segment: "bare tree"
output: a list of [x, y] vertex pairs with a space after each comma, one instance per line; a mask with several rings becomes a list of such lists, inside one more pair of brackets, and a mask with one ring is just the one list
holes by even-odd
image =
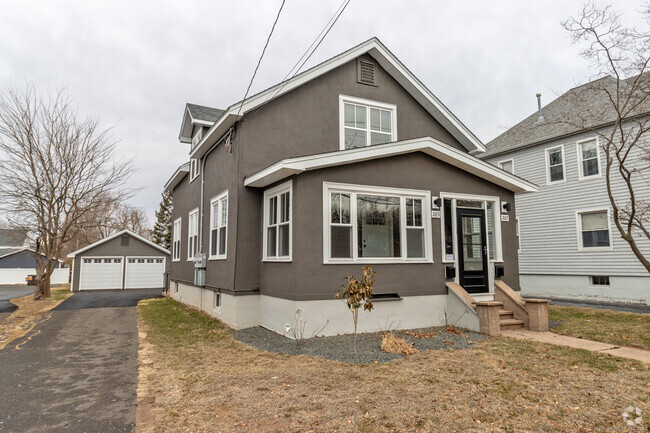
[[61, 257], [62, 249], [73, 233], [73, 228], [96, 208], [107, 200], [115, 202], [123, 200], [134, 192], [126, 186], [132, 170], [132, 162], [116, 160], [114, 156], [115, 143], [110, 141], [105, 130], [100, 130], [98, 122], [93, 118], [82, 119], [67, 93], [63, 91], [48, 97], [39, 96], [34, 85], [27, 85], [23, 92], [11, 87], [0, 98], [0, 170], [3, 174], [3, 180], [0, 184], [0, 208], [5, 212], [9, 224], [26, 232], [35, 248], [36, 268], [36, 285], [33, 298], [38, 299], [50, 296], [50, 278], [56, 259]]
[[[590, 129], [598, 135], [606, 161], [606, 185], [615, 224], [620, 235], [629, 245], [636, 256], [650, 274], [650, 253], [642, 250], [639, 244], [640, 240], [650, 241], [650, 205], [648, 201], [650, 162], [650, 72], [648, 68], [650, 60], [650, 31], [623, 26], [620, 16], [610, 5], [601, 8], [593, 2], [585, 4], [579, 16], [570, 18], [562, 26], [570, 33], [574, 43], [585, 44], [580, 55], [591, 62], [599, 77], [574, 94], [582, 100], [584, 109], [575, 119], [564, 119], [583, 129]], [[650, 25], [650, 2], [642, 6], [640, 13], [645, 22]], [[604, 103], [600, 105], [593, 102], [599, 94]], [[621, 189], [615, 187], [621, 180], [625, 187]]]

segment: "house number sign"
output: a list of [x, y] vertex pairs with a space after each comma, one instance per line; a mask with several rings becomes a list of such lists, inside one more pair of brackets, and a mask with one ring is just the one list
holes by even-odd
[[441, 218], [441, 214], [440, 210], [432, 210], [431, 218], [435, 219], [439, 219]]
[[502, 214], [501, 217], [501, 221], [504, 222], [509, 222], [509, 215], [507, 214]]

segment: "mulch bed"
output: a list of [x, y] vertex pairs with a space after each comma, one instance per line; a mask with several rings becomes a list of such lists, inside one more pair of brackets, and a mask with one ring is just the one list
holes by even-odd
[[[336, 361], [357, 364], [381, 363], [403, 358], [403, 355], [387, 353], [381, 350], [382, 332], [357, 334], [356, 343], [356, 354], [354, 350], [354, 335], [350, 334], [304, 339], [302, 343], [261, 327], [254, 327], [235, 331], [235, 338], [257, 349], [288, 355], [308, 355]], [[451, 349], [455, 350], [466, 349], [479, 342], [485, 340], [487, 336], [476, 332], [454, 328], [438, 327], [432, 327], [421, 329], [393, 331], [397, 335], [413, 345], [420, 352]]]

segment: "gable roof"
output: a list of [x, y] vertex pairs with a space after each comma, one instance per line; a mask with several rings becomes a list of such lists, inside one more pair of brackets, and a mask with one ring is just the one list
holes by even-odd
[[364, 54], [370, 54], [385, 71], [389, 74], [470, 152], [485, 152], [485, 146], [457, 117], [384, 46], [377, 38], [374, 37], [292, 78], [261, 92], [236, 103], [227, 108], [214, 123], [200, 141], [191, 152], [191, 158], [199, 158], [246, 113], [303, 85], [351, 61]]
[[514, 192], [534, 192], [538, 190], [534, 184], [451, 146], [430, 137], [416, 139], [333, 152], [288, 159], [283, 160], [246, 178], [244, 182], [244, 186], [257, 187], [265, 187], [293, 175], [308, 171], [349, 164], [417, 152], [424, 153], [502, 187]]
[[171, 191], [178, 185], [185, 175], [189, 173], [189, 169], [190, 163], [186, 162], [177, 168], [177, 169], [171, 177], [167, 182], [164, 187], [164, 191]]
[[26, 237], [25, 233], [19, 230], [15, 229], [0, 229], [0, 247], [10, 247], [19, 248], [24, 246]]
[[[33, 249], [25, 247], [26, 248], [6, 248], [0, 249], [0, 259], [16, 254], [22, 252], [27, 251], [32, 253], [36, 253]], [[64, 261], [60, 259], [57, 260], [61, 263], [65, 262]], [[46, 256], [43, 254], [41, 254], [41, 256]]]
[[125, 229], [98, 241], [91, 244], [85, 247], [71, 253], [66, 256], [69, 258], [73, 258], [77, 255], [91, 249], [95, 247], [118, 237], [124, 234], [127, 234], [136, 239], [148, 245], [161, 251], [168, 255], [171, 253], [162, 247], [131, 231]]
[[[617, 114], [609, 100], [608, 92], [615, 95], [617, 80], [613, 77], [607, 76], [602, 78], [571, 89], [547, 105], [542, 108], [543, 122], [538, 122], [538, 111], [532, 114], [488, 143], [486, 153], [479, 156], [482, 158], [494, 156], [545, 142], [565, 136], [575, 134], [586, 130], [604, 126], [616, 120]], [[631, 116], [650, 113], [650, 99], [631, 113]], [[640, 76], [636, 75], [620, 82], [622, 89]], [[641, 78], [645, 80], [650, 80], [650, 72], [645, 72]]]
[[187, 103], [185, 109], [179, 135], [179, 140], [183, 143], [190, 143], [192, 139], [192, 130], [195, 125], [199, 125], [208, 127], [212, 126], [217, 119], [223, 114], [224, 110], [195, 104]]

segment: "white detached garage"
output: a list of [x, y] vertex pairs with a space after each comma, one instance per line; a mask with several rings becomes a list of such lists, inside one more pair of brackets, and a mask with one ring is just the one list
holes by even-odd
[[165, 274], [168, 264], [169, 251], [150, 241], [128, 230], [124, 230], [85, 247], [68, 255], [73, 261], [72, 291], [89, 290], [106, 290], [125, 289], [164, 288], [165, 282]]

